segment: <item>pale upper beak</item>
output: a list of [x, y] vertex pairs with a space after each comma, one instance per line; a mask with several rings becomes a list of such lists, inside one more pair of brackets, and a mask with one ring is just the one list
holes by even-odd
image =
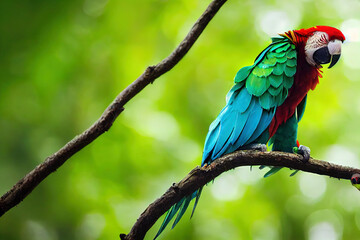
[[331, 56], [331, 62], [328, 68], [330, 68], [334, 66], [338, 61], [339, 60], [341, 55], [341, 51], [342, 41], [336, 39], [331, 41], [330, 41], [328, 45], [329, 52]]
[[314, 60], [318, 65], [330, 63], [329, 68], [333, 67], [338, 61], [340, 57], [341, 53], [341, 49], [342, 41], [336, 39], [331, 41], [330, 41], [327, 46], [325, 46], [319, 49], [314, 52], [313, 57]]

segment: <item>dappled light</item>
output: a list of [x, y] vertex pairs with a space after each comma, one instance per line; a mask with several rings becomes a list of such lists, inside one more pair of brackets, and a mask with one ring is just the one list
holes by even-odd
[[[233, 84], [235, 74], [242, 67], [251, 65], [258, 54], [271, 42], [270, 37], [288, 30], [324, 25], [336, 27], [343, 31], [346, 37], [339, 62], [331, 69], [324, 68], [320, 84], [308, 94], [306, 111], [299, 125], [298, 136], [300, 143], [310, 147], [313, 158], [353, 167], [360, 167], [360, 63], [360, 3], [355, 0], [345, 3], [339, 0], [301, 1], [249, 1], [228, 1], [209, 24], [194, 46], [174, 68], [155, 81], [129, 102], [110, 130], [75, 155], [46, 179], [24, 201], [0, 218], [0, 240], [118, 239], [119, 233], [128, 233], [143, 210], [175, 182], [180, 181], [191, 169], [200, 164], [205, 138], [210, 125], [225, 104], [225, 96]], [[5, 0], [0, 3], [0, 154], [0, 190], [2, 195], [27, 173], [70, 140], [93, 124], [119, 92], [135, 80], [148, 66], [156, 64], [171, 53], [206, 7], [209, 1], [199, 0], [166, 1], [156, 0], [111, 1], [105, 0], [42, 1]], [[160, 239], [191, 239], [316, 240], [358, 239], [360, 230], [360, 192], [347, 181], [301, 172], [290, 178], [291, 170], [285, 169], [271, 177], [263, 178], [267, 170], [245, 166], [225, 173], [205, 186], [194, 215], [190, 221], [191, 210], [187, 212], [174, 230], [166, 229]], [[163, 217], [151, 229], [145, 239], [153, 239]]]

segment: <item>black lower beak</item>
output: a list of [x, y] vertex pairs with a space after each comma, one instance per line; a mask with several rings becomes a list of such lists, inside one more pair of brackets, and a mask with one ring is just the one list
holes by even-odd
[[313, 58], [317, 65], [325, 64], [329, 63], [331, 60], [331, 56], [329, 52], [328, 48], [327, 46], [319, 49], [314, 52], [313, 57]]
[[313, 57], [314, 60], [318, 65], [330, 63], [329, 68], [333, 67], [338, 61], [340, 58], [340, 54], [332, 55], [329, 52], [329, 51], [328, 47], [322, 47], [314, 52]]
[[339, 60], [341, 55], [339, 54], [337, 55], [333, 55], [331, 61], [331, 62], [328, 68], [330, 68], [334, 66], [338, 61]]

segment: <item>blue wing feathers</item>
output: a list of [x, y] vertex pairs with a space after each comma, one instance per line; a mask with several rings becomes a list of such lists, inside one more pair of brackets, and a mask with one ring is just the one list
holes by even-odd
[[255, 140], [269, 125], [274, 114], [274, 111], [267, 111], [263, 113], [263, 109], [259, 102], [258, 98], [253, 97], [248, 93], [246, 88], [244, 86], [240, 88], [233, 87], [228, 103], [215, 121], [216, 123], [215, 128], [211, 128], [209, 131], [208, 136], [205, 142], [202, 165], [206, 163], [210, 163], [215, 159], [226, 153], [233, 151], [252, 142], [248, 140]]
[[269, 125], [274, 115], [274, 110], [267, 110], [263, 109], [257, 97], [254, 97], [248, 93], [247, 89], [243, 85], [240, 89], [236, 85], [230, 90], [231, 94], [229, 96], [227, 104], [219, 115], [216, 120], [217, 124], [215, 128], [211, 129], [205, 142], [202, 165], [206, 163], [210, 163], [215, 159], [227, 153], [234, 151], [239, 148], [254, 141], [263, 132], [264, 132]]
[[239, 138], [235, 144], [236, 147], [238, 148], [245, 145], [246, 142], [248, 141], [255, 130], [257, 128], [260, 121], [263, 109], [262, 108], [257, 98], [254, 98], [252, 101], [248, 111], [244, 113], [248, 113], [247, 120], [243, 130], [240, 135]]
[[252, 100], [252, 96], [248, 92], [244, 86], [244, 84], [236, 84], [230, 91], [227, 96], [227, 105], [223, 109], [219, 115], [210, 126], [209, 131], [207, 137], [205, 141], [205, 145], [203, 154], [202, 165], [208, 163], [224, 154], [228, 149], [228, 147], [234, 143], [237, 139], [246, 123], [247, 117], [250, 111], [248, 109], [250, 105]]
[[237, 118], [236, 120], [236, 124], [233, 131], [230, 139], [230, 143], [233, 145], [236, 141], [240, 135], [240, 134], [244, 127], [247, 119], [243, 117], [242, 116], [240, 113], [236, 113]]
[[[273, 38], [273, 43], [271, 44], [259, 54], [255, 60], [253, 65], [240, 69], [237, 73], [234, 80], [235, 84], [231, 89], [226, 96], [226, 105], [210, 126], [205, 142], [201, 166], [209, 164], [216, 159], [228, 153], [231, 153], [244, 146], [253, 143], [265, 143], [269, 138], [267, 130], [275, 114], [276, 108], [282, 104], [288, 94], [288, 90], [293, 84], [293, 76], [296, 70], [296, 53], [295, 48], [287, 38], [283, 37]], [[192, 194], [183, 198], [168, 211], [164, 220], [155, 238], [157, 238], [173, 218], [177, 215], [172, 226], [174, 228], [183, 216], [191, 201], [196, 198], [191, 216], [193, 215], [201, 194], [202, 187]], [[297, 108], [299, 122], [303, 114], [306, 102], [306, 97]], [[266, 175], [274, 174], [278, 169], [274, 169]]]
[[230, 113], [224, 115], [224, 118], [220, 120], [220, 133], [218, 137], [217, 141], [212, 153], [212, 157], [213, 159], [218, 158], [221, 154], [220, 150], [224, 148], [228, 142], [227, 140], [228, 140], [234, 128], [234, 124], [236, 117], [237, 116], [233, 114], [231, 110]]
[[234, 104], [235, 98], [232, 103], [234, 106], [232, 107], [238, 111], [238, 112], [242, 113], [246, 111], [250, 105], [251, 99], [252, 101], [252, 96], [250, 95], [246, 89], [247, 88], [242, 88], [240, 93], [238, 94], [236, 98], [236, 102]]
[[205, 144], [203, 155], [203, 157], [201, 165], [203, 166], [206, 162], [205, 162], [206, 160], [209, 156], [217, 141], [220, 131], [220, 124], [219, 126], [220, 120], [219, 122], [217, 118], [216, 120], [217, 122], [216, 126], [215, 124], [213, 125], [214, 127], [209, 129], [206, 140], [204, 141], [208, 144]]
[[254, 132], [250, 138], [245, 144], [246, 146], [254, 141], [267, 129], [271, 122], [275, 113], [275, 107], [273, 111], [269, 111], [265, 110], [262, 112], [262, 115], [259, 123], [257, 127]]
[[[235, 84], [230, 90], [227, 94], [226, 97], [226, 102], [227, 104], [231, 104], [232, 101], [231, 101], [238, 92], [237, 90], [241, 88], [243, 84], [237, 83], [239, 84]], [[237, 92], [235, 95], [236, 90]]]

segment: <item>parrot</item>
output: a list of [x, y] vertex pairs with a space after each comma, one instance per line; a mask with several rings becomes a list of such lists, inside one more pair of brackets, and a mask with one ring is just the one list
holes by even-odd
[[[310, 90], [314, 90], [322, 76], [322, 65], [330, 63], [328, 68], [332, 68], [340, 58], [342, 45], [345, 40], [344, 34], [336, 28], [328, 26], [315, 26], [310, 28], [288, 31], [272, 38], [272, 42], [256, 57], [253, 64], [242, 68], [236, 73], [233, 86], [226, 96], [226, 104], [217, 117], [211, 124], [205, 140], [202, 158], [201, 167], [208, 167], [215, 159], [238, 150], [253, 149], [264, 151], [268, 150], [266, 144], [272, 145], [272, 151], [294, 152], [303, 156], [303, 162], [309, 161], [310, 153], [310, 148], [299, 144], [297, 137], [298, 124], [303, 116], [307, 100], [307, 94]], [[203, 187], [184, 197], [169, 209], [154, 240], [160, 235], [176, 214], [172, 229], [179, 222], [192, 200], [195, 199], [191, 218], [198, 203]], [[278, 171], [280, 167], [270, 167], [271, 169], [265, 176], [269, 176]]]

